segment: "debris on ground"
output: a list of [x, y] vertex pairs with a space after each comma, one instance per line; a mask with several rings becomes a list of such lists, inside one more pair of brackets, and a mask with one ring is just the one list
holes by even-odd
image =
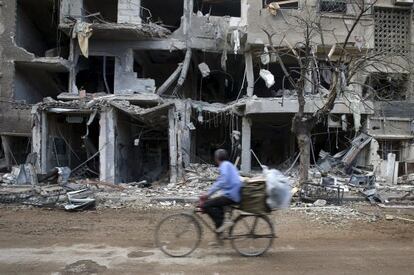
[[96, 202], [95, 198], [93, 196], [93, 192], [89, 189], [84, 189], [80, 190], [67, 192], [68, 203], [64, 206], [66, 210], [70, 211], [77, 210], [84, 210], [89, 209], [95, 206], [95, 202]]
[[316, 200], [313, 204], [315, 206], [321, 207], [326, 205], [327, 203], [327, 201], [322, 199], [320, 199]]
[[341, 228], [352, 225], [353, 222], [368, 222], [366, 223], [376, 222], [386, 217], [379, 212], [374, 210], [373, 213], [365, 212], [363, 207], [366, 207], [366, 202], [354, 204], [355, 203], [347, 203], [343, 205], [339, 206], [332, 206], [328, 205], [322, 206], [317, 206], [313, 204], [308, 204], [300, 203], [296, 206], [290, 208], [290, 211], [293, 211], [302, 213], [308, 217], [310, 222], [316, 222], [321, 226], [330, 225], [339, 228]]
[[414, 219], [411, 219], [400, 217], [387, 214], [385, 217], [386, 220], [399, 220], [411, 222], [414, 222]]
[[182, 186], [185, 185], [185, 186], [204, 189], [206, 187], [210, 186], [217, 178], [219, 174], [218, 168], [212, 165], [207, 164], [203, 164], [191, 163], [189, 167], [185, 169], [184, 182], [178, 184]]

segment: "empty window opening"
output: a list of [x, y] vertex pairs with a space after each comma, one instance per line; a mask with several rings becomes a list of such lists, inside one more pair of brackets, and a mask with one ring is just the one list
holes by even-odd
[[39, 57], [44, 57], [61, 56], [66, 58], [68, 54], [68, 39], [66, 35], [62, 34], [58, 28], [59, 20], [59, 5], [60, 1], [56, 0], [17, 0], [16, 19], [16, 44], [20, 47], [24, 48], [28, 51]]
[[[258, 67], [257, 65], [254, 69], [254, 73], [256, 82], [254, 88], [256, 96], [263, 97], [288, 97], [294, 95], [296, 92], [294, 88], [285, 75], [280, 65], [276, 63], [271, 63], [263, 67]], [[261, 69], [265, 69], [271, 72], [275, 79], [275, 84], [269, 88], [266, 85], [265, 81], [259, 75]], [[296, 82], [299, 78], [300, 74], [298, 65], [292, 63], [286, 62], [285, 65], [289, 73]]]
[[322, 87], [328, 90], [330, 89], [333, 82], [333, 76], [334, 70], [333, 66], [332, 66], [325, 62], [319, 62], [318, 66], [319, 68], [318, 75], [318, 80], [321, 86]]
[[30, 62], [15, 62], [14, 96], [14, 99], [24, 101], [25, 103], [32, 104], [42, 101], [44, 97], [48, 97], [48, 96], [56, 98], [57, 95], [63, 92], [67, 92], [69, 73], [57, 70], [56, 72], [55, 68], [48, 68], [48, 66], [37, 66], [38, 64]]
[[135, 119], [124, 113], [118, 112], [117, 116], [116, 145], [116, 161], [115, 182], [136, 182], [144, 180], [151, 182], [158, 180], [167, 175], [169, 167], [169, 157], [168, 130], [167, 128], [168, 122], [166, 114], [159, 114], [158, 124], [156, 123], [150, 126]]
[[102, 22], [116, 23], [117, 21], [118, 5], [118, 1], [116, 0], [84, 0], [84, 5], [83, 9], [84, 9], [86, 15], [94, 14], [99, 13], [99, 15], [87, 18], [91, 22], [104, 23]]
[[411, 13], [411, 9], [403, 9], [391, 8], [375, 7], [374, 11], [375, 27], [374, 36], [375, 50], [378, 52], [382, 52], [386, 53], [390, 52], [399, 53], [407, 53], [410, 48], [410, 29], [411, 23], [410, 19]]
[[[177, 64], [183, 62], [184, 57], [184, 53], [180, 51], [136, 51], [134, 54], [134, 70], [139, 78], [147, 78], [154, 79], [156, 87], [160, 87], [171, 75], [177, 68]], [[175, 82], [171, 87], [172, 89], [175, 85]]]
[[378, 153], [383, 160], [387, 160], [389, 154], [391, 153], [396, 155], [396, 161], [400, 161], [402, 145], [401, 147], [401, 141], [397, 140], [380, 140], [378, 141], [379, 145], [379, 148]]
[[246, 80], [244, 76], [245, 70], [244, 59], [244, 55], [239, 55], [227, 54], [226, 70], [223, 70], [221, 63], [222, 54], [198, 52], [198, 62], [207, 64], [209, 71], [208, 75], [203, 77], [202, 73], [199, 68], [199, 64], [195, 64], [194, 72], [197, 79], [197, 89], [193, 91], [193, 99], [211, 102], [228, 102], [242, 96], [242, 92], [246, 90], [247, 84]]
[[81, 56], [78, 63], [79, 72], [76, 76], [76, 84], [79, 90], [86, 90], [87, 93], [113, 93], [114, 89], [114, 75], [115, 59], [114, 57], [96, 56], [91, 56], [87, 59]]
[[299, 1], [297, 0], [263, 0], [263, 8], [265, 8], [271, 3], [278, 3], [280, 9], [298, 9], [299, 5]]
[[60, 114], [48, 113], [48, 127], [47, 132], [48, 136], [46, 153], [47, 157], [46, 166], [47, 171], [55, 167], [61, 167], [66, 166], [72, 169], [71, 177], [78, 178], [99, 178], [99, 154], [96, 153], [99, 151], [99, 119], [97, 115], [89, 126], [87, 124], [91, 114]]
[[183, 15], [184, 1], [182, 0], [171, 0], [167, 1], [163, 0], [141, 0], [141, 18], [146, 22], [152, 22], [167, 28], [173, 31], [179, 28], [181, 24], [181, 19]]
[[406, 93], [408, 86], [408, 76], [405, 74], [395, 74], [377, 73], [373, 73], [368, 77], [367, 82], [364, 89], [364, 97], [368, 97], [374, 100], [386, 101], [389, 100], [402, 100], [406, 99]]
[[346, 13], [347, 9], [347, 4], [346, 0], [320, 0], [319, 3], [319, 11], [323, 12], [338, 13]]
[[194, 0], [194, 11], [196, 14], [199, 10], [204, 14], [209, 14], [212, 16], [222, 16], [241, 17], [241, 1], [239, 0]]

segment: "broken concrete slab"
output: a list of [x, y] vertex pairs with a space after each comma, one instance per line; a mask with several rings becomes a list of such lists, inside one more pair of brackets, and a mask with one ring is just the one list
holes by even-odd
[[71, 63], [67, 60], [61, 57], [39, 57], [35, 58], [30, 61], [19, 61], [15, 63], [23, 65], [29, 68], [33, 68], [37, 70], [43, 70], [49, 72], [69, 72], [70, 66], [71, 68]]

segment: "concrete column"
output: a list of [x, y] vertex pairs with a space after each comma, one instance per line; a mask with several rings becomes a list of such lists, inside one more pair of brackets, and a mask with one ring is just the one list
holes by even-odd
[[99, 144], [100, 156], [100, 181], [115, 183], [116, 181], [115, 166], [116, 168], [116, 154], [115, 150], [116, 134], [115, 126], [116, 122], [116, 114], [114, 109], [110, 108], [102, 112], [101, 113], [99, 124], [100, 124]]
[[177, 149], [177, 143], [176, 122], [175, 113], [175, 109], [174, 107], [169, 109], [168, 115], [169, 123], [168, 127], [169, 139], [169, 144], [170, 166], [170, 182], [177, 182], [177, 160], [178, 156]]
[[141, 24], [142, 20], [141, 19], [141, 0], [118, 0], [118, 14], [117, 18], [118, 23], [140, 24]]
[[250, 153], [251, 147], [251, 121], [248, 117], [243, 117], [242, 122], [242, 143], [241, 164], [241, 171], [244, 173], [250, 173], [251, 171], [251, 151]]
[[79, 47], [76, 39], [74, 39], [70, 38], [70, 52], [68, 60], [70, 61], [69, 78], [69, 85], [68, 89], [69, 93], [79, 94], [79, 91], [76, 85], [77, 68], [77, 64], [79, 59]]
[[245, 55], [245, 69], [247, 84], [247, 96], [249, 97], [253, 96], [254, 88], [254, 78], [253, 63], [252, 56], [251, 52], [246, 52]]
[[32, 152], [37, 154], [36, 169], [36, 171], [40, 172], [41, 170], [40, 164], [41, 150], [41, 116], [40, 116], [36, 106], [32, 108], [32, 112], [31, 113], [33, 121], [32, 136]]
[[46, 111], [42, 111], [41, 118], [41, 146], [40, 151], [41, 149], [40, 162], [40, 168], [42, 173], [46, 174], [48, 169], [47, 165], [48, 163], [47, 157], [48, 145], [48, 118], [47, 113]]
[[191, 132], [188, 126], [191, 121], [191, 114], [192, 110], [190, 101], [185, 101], [182, 105], [182, 110], [181, 115], [182, 113], [181, 124], [181, 144], [183, 167], [188, 167], [190, 163], [191, 141]]
[[247, 26], [248, 24], [248, 14], [250, 6], [249, 1], [250, 0], [242, 0], [241, 3], [241, 26]]
[[184, 5], [183, 9], [184, 9], [183, 13], [184, 13], [183, 27], [183, 31], [185, 36], [189, 36], [189, 33], [191, 25], [193, 10], [194, 1], [192, 0], [184, 0]]

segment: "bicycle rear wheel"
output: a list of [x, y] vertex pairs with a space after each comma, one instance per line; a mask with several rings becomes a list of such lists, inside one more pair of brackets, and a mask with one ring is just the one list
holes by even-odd
[[200, 243], [201, 239], [201, 227], [198, 221], [190, 214], [184, 213], [176, 214], [168, 216], [161, 221], [156, 228], [155, 237], [156, 246], [166, 254], [172, 257], [183, 257], [188, 255], [196, 249]]
[[274, 229], [272, 224], [268, 217], [264, 215], [241, 215], [236, 219], [234, 224], [230, 231], [230, 236], [232, 247], [243, 256], [259, 256], [266, 252], [269, 249], [273, 242], [274, 236]]

